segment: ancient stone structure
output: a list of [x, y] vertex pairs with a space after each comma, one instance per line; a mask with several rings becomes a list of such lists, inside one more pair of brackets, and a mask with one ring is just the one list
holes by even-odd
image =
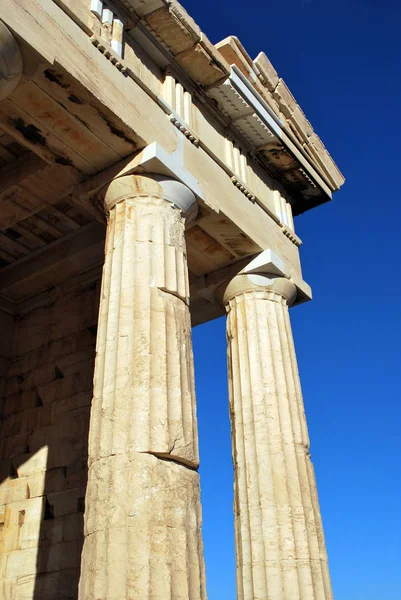
[[253, 61], [235, 36], [213, 45], [176, 0], [9, 0], [0, 3], [0, 546], [0, 597], [8, 600], [206, 600], [191, 327], [226, 314], [227, 326], [230, 409], [235, 477], [235, 523], [238, 600], [330, 600], [332, 596], [324, 538], [288, 308], [312, 298], [302, 275], [293, 217], [328, 201], [344, 179], [291, 93], [263, 52]]

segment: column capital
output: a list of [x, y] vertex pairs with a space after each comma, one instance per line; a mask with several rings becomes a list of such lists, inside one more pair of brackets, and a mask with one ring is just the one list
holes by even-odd
[[101, 192], [101, 196], [103, 201], [105, 210], [110, 211], [114, 206], [120, 202], [138, 197], [157, 198], [167, 201], [173, 206], [179, 209], [183, 217], [191, 220], [196, 217], [197, 211], [196, 197], [190, 189], [185, 185], [177, 180], [156, 174], [131, 174], [113, 179]]
[[11, 94], [17, 86], [22, 75], [23, 65], [22, 55], [18, 43], [13, 35], [6, 25], [0, 20], [0, 100], [3, 100]]
[[266, 249], [258, 254], [233, 264], [230, 269], [224, 268], [211, 274], [207, 277], [206, 286], [213, 289], [217, 301], [222, 307], [226, 306], [232, 298], [245, 292], [256, 292], [269, 295], [268, 299], [285, 302], [289, 307], [312, 299], [311, 287], [296, 274], [285, 261], [271, 249]]
[[222, 299], [223, 303], [226, 307], [233, 298], [248, 292], [258, 292], [265, 295], [267, 299], [279, 301], [282, 300], [289, 306], [293, 304], [297, 296], [297, 288], [295, 284], [285, 277], [274, 274], [248, 274], [240, 273], [231, 280], [222, 292]]

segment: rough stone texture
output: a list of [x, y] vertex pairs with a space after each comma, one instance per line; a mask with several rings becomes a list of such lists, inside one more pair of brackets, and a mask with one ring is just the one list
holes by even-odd
[[83, 519], [85, 488], [87, 477], [87, 444], [92, 385], [99, 287], [96, 283], [79, 288], [78, 279], [72, 279], [53, 291], [57, 298], [51, 306], [47, 305], [16, 319], [12, 354], [7, 373], [5, 396], [2, 406], [0, 429], [0, 464], [1, 468], [0, 491], [0, 560], [1, 598], [5, 600], [65, 600], [77, 597], [81, 549], [83, 541]]
[[250, 284], [247, 276], [243, 276], [226, 295], [228, 318], [227, 325], [230, 405], [235, 473], [235, 520], [238, 600], [332, 600], [332, 596], [325, 545], [314, 474], [309, 452], [309, 442], [300, 383], [287, 305], [293, 298], [292, 284], [285, 280], [266, 288]]
[[214, 84], [228, 75], [230, 71], [229, 66], [224, 57], [216, 49], [181, 5], [175, 0], [171, 0], [167, 5], [147, 15], [146, 20], [153, 34], [157, 36], [175, 57], [176, 61], [187, 73], [192, 79], [204, 87]]
[[114, 181], [106, 193], [106, 208], [110, 208], [101, 298], [89, 446], [89, 471], [86, 501], [85, 534], [79, 596], [81, 600], [165, 599], [200, 600], [206, 598], [201, 532], [201, 514], [199, 494], [198, 452], [190, 317], [188, 303], [188, 284], [183, 217], [178, 209], [161, 198], [162, 188], [152, 179], [145, 177], [124, 177]]
[[14, 323], [13, 315], [7, 311], [0, 308], [0, 329], [1, 333], [0, 340], [0, 401], [2, 404], [5, 393], [7, 373], [12, 350], [12, 342]]
[[146, 17], [147, 22], [152, 29], [168, 47], [174, 55], [189, 49], [201, 39], [201, 31], [194, 21], [189, 16], [180, 4], [176, 2], [171, 6], [165, 6], [153, 12]]
[[122, 600], [139, 598], [184, 600], [206, 598], [202, 558], [201, 529], [201, 512], [199, 492], [199, 474], [185, 466], [145, 453], [133, 452], [99, 459], [92, 464], [89, 471], [90, 487], [88, 491], [85, 521], [86, 542], [83, 554], [80, 598], [87, 600], [104, 599]]
[[227, 74], [220, 58], [212, 55], [217, 53], [206, 37], [201, 42], [196, 44], [189, 49], [176, 55], [176, 60], [192, 79], [201, 85], [206, 87], [224, 79]]
[[275, 98], [279, 105], [281, 111], [287, 118], [291, 118], [292, 115], [297, 105], [295, 100], [285, 82], [280, 78], [278, 83], [273, 93], [273, 97]]
[[[3, 1], [1, 19], [13, 33], [0, 36], [6, 62], [1, 64], [0, 157], [0, 303], [9, 315], [0, 318], [1, 478], [1, 596], [8, 600], [77, 600], [87, 469], [87, 443], [97, 317], [97, 287], [83, 282], [97, 281], [99, 264], [103, 257], [103, 227], [104, 213], [96, 202], [98, 191], [115, 177], [134, 172], [162, 173], [185, 183], [199, 196], [199, 215], [184, 244], [184, 221], [177, 208], [164, 201], [153, 178], [133, 177], [133, 190], [105, 206], [111, 212], [92, 421], [85, 549], [80, 599], [205, 600], [200, 515], [197, 440], [188, 301], [187, 254], [191, 273], [191, 310], [197, 324], [221, 315], [224, 308], [215, 302], [214, 291], [246, 265], [237, 263], [268, 248], [277, 255], [284, 274], [300, 289], [297, 302], [310, 298], [309, 288], [302, 280], [297, 237], [280, 200], [290, 203], [295, 215], [327, 200], [344, 179], [288, 90], [264, 55], [252, 61], [236, 37], [215, 49], [176, 0], [121, 0], [107, 8], [122, 21], [116, 30], [92, 15], [89, 0]], [[299, 388], [285, 307], [278, 293], [251, 290], [233, 295], [229, 324], [240, 323], [231, 345], [242, 353], [232, 377], [237, 473], [237, 530], [241, 600], [329, 600], [330, 589], [315, 486], [309, 458]], [[285, 145], [269, 135], [270, 120], [255, 102], [259, 94], [282, 121]], [[236, 86], [224, 54], [239, 67], [256, 93], [254, 104], [247, 87]], [[176, 104], [161, 96], [166, 66]], [[6, 332], [19, 310], [12, 352]], [[124, 41], [122, 59], [108, 47], [111, 41]], [[23, 52], [23, 75], [19, 81], [19, 43]], [[254, 311], [262, 323], [256, 330]], [[242, 421], [239, 406], [248, 417]]]
[[0, 46], [1, 50], [0, 57], [0, 100], [2, 100], [8, 96], [17, 87], [21, 77], [23, 68], [21, 51], [16, 40], [10, 31], [3, 22], [0, 22]]
[[274, 91], [279, 81], [278, 75], [275, 69], [270, 61], [264, 52], [260, 52], [256, 58], [254, 62], [256, 66], [263, 78], [265, 86], [267, 87], [270, 92]]

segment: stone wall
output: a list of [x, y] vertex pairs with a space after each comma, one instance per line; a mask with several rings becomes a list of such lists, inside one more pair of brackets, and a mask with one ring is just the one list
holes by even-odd
[[96, 281], [83, 282], [78, 276], [51, 291], [52, 302], [15, 319], [11, 356], [8, 366], [5, 388], [5, 396], [1, 404], [0, 441], [0, 597], [4, 600], [76, 600], [83, 538], [83, 524], [84, 502], [87, 477], [87, 443], [93, 372], [100, 282]]

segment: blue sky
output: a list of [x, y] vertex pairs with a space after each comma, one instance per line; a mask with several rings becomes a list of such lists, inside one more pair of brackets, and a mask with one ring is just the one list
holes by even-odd
[[[401, 102], [401, 4], [393, 0], [305, 0], [230, 2], [182, 0], [185, 7], [214, 44], [230, 34], [237, 35], [253, 59], [263, 49], [294, 95], [348, 180], [332, 202], [297, 217], [295, 227], [304, 242], [301, 252], [305, 280], [313, 287], [314, 301], [293, 309], [291, 313], [326, 535], [335, 600], [401, 600], [401, 407], [400, 403], [401, 277], [401, 190], [400, 114]], [[235, 596], [235, 572], [232, 506], [232, 472], [227, 397], [225, 326], [223, 318], [193, 330], [200, 434], [201, 476], [204, 513], [204, 534], [209, 600], [233, 600]]]

